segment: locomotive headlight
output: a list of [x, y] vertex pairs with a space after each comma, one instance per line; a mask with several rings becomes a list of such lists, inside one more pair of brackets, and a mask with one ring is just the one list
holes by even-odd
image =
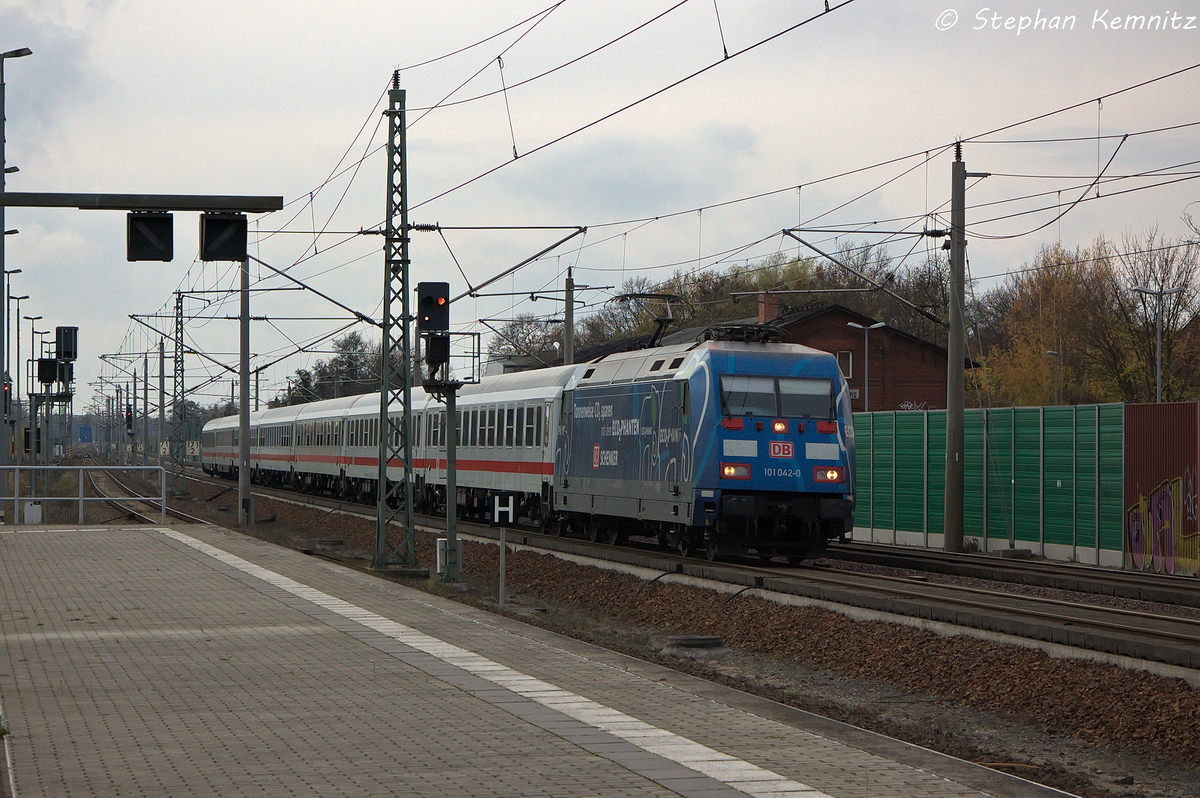
[[727, 479], [733, 479], [750, 480], [750, 468], [749, 464], [721, 463], [721, 477]]
[[772, 427], [774, 433], [780, 434], [788, 432], [788, 422], [784, 420], [774, 420]]
[[835, 483], [843, 482], [843, 469], [840, 467], [823, 467], [819, 466], [814, 469], [814, 480], [818, 482]]

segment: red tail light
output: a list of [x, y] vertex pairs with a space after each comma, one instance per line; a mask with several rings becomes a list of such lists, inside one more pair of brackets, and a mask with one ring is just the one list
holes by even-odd
[[838, 426], [836, 421], [817, 421], [817, 432], [825, 434], [836, 434], [838, 431]]
[[722, 423], [722, 427], [727, 430], [742, 430], [744, 427], [743, 418], [730, 418], [728, 417], [723, 419]]

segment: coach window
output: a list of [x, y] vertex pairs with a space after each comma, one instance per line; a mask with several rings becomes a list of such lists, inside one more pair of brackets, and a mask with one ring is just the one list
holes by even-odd
[[525, 423], [525, 445], [531, 447], [536, 445], [537, 438], [535, 438], [535, 434], [538, 430], [538, 424], [534, 421], [540, 421], [540, 417], [537, 406], [531, 406], [527, 408]]
[[439, 414], [439, 448], [445, 449], [446, 447], [448, 434], [448, 420], [447, 415], [444, 411]]
[[514, 444], [515, 412], [515, 408], [509, 406], [505, 411], [505, 446], [511, 448]]
[[515, 436], [514, 445], [518, 447], [524, 446], [524, 433], [526, 409], [524, 406], [516, 407]]
[[456, 447], [463, 445], [463, 433], [464, 429], [463, 422], [463, 412], [456, 410], [455, 427], [455, 441]]
[[544, 447], [546, 442], [543, 437], [544, 431], [543, 417], [548, 410], [546, 405], [541, 408], [536, 408], [535, 446]]
[[487, 410], [487, 447], [494, 448], [496, 444], [496, 408], [492, 407]]

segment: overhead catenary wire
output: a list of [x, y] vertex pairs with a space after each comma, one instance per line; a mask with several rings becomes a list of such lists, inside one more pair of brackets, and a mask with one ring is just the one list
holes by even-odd
[[[855, 2], [857, 0], [844, 0], [830, 10], [820, 12], [741, 49], [730, 54], [728, 58], [711, 63], [648, 94], [635, 101], [626, 104], [600, 117], [536, 146], [525, 153], [526, 157], [555, 145], [644, 103], [682, 84], [691, 80], [728, 61], [745, 54], [809, 24], [816, 20]], [[514, 161], [507, 161], [499, 164], [411, 206], [409, 210], [415, 210], [468, 186], [502, 169]]]

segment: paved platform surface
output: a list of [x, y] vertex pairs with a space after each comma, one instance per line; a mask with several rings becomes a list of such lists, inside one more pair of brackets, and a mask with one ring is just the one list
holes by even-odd
[[4, 528], [0, 535], [0, 694], [9, 772], [0, 793], [33, 796], [617, 796], [898, 798], [1066, 795], [569, 639], [231, 532], [202, 525], [170, 528]]

